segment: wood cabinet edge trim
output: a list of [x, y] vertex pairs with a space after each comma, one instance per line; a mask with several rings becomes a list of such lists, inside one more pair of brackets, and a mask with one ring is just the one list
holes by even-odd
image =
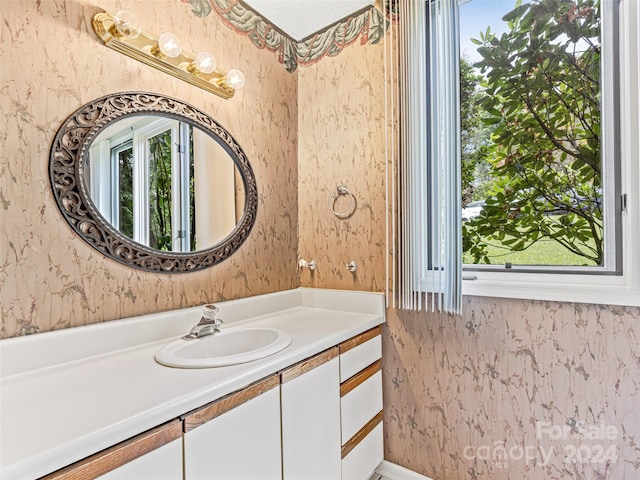
[[362, 428], [350, 439], [342, 446], [341, 453], [341, 458], [344, 459], [361, 441], [365, 439], [368, 434], [379, 424], [383, 421], [383, 412], [382, 410], [377, 414]]
[[279, 375], [275, 374], [270, 376], [251, 385], [201, 407], [183, 416], [184, 422], [184, 432], [186, 433], [243, 404], [263, 394], [270, 390], [279, 386], [280, 382]]
[[325, 351], [284, 370], [280, 373], [281, 383], [284, 384], [324, 364], [333, 359], [338, 357], [339, 353], [339, 348], [336, 346]]
[[343, 397], [349, 393], [374, 375], [378, 372], [382, 370], [382, 359], [378, 359], [377, 361], [367, 367], [348, 379], [340, 385], [340, 396]]
[[182, 437], [182, 422], [176, 419], [172, 421], [152, 429], [108, 448], [41, 478], [43, 480], [83, 480], [96, 478], [171, 442]]
[[352, 338], [345, 341], [338, 346], [340, 350], [340, 355], [378, 336], [382, 334], [382, 325], [377, 326], [364, 332]]

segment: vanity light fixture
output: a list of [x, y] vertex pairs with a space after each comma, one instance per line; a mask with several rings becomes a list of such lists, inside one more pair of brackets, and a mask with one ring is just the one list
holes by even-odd
[[234, 89], [238, 89], [243, 87], [245, 83], [245, 78], [243, 72], [237, 69], [231, 69], [227, 74], [225, 78], [226, 83]]
[[167, 57], [172, 58], [178, 57], [182, 52], [182, 48], [179, 39], [173, 34], [169, 32], [165, 32], [158, 37], [157, 45], [151, 49], [151, 52], [156, 58], [163, 59]]
[[118, 36], [125, 37], [136, 38], [141, 34], [141, 30], [138, 19], [135, 15], [128, 11], [119, 11], [114, 18], [115, 23], [115, 27]]
[[237, 89], [242, 88], [245, 83], [244, 73], [237, 69], [232, 69], [226, 73], [216, 70], [216, 59], [208, 52], [200, 52], [196, 55], [186, 52], [182, 48], [179, 40], [173, 33], [165, 32], [157, 38], [139, 27], [139, 22], [135, 15], [127, 11], [121, 11], [113, 15], [107, 12], [99, 13], [94, 16], [92, 23], [95, 32], [103, 41], [106, 46], [191, 84], [227, 99], [231, 98]]
[[[200, 73], [210, 74], [210, 73], [214, 72], [217, 65], [214, 57], [208, 52], [202, 51], [197, 54], [193, 63], [187, 67], [188, 71], [195, 74]], [[236, 88], [232, 84], [232, 88]]]

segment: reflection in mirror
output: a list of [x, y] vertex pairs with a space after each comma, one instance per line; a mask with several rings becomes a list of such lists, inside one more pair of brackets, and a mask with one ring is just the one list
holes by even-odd
[[152, 115], [129, 116], [114, 123], [103, 130], [92, 143], [88, 152], [89, 160], [84, 172], [87, 189], [98, 210], [107, 221], [124, 235], [141, 244], [160, 251], [191, 252], [206, 249], [218, 243], [232, 232], [239, 220], [244, 208], [244, 188], [237, 167], [225, 149], [207, 133], [189, 123], [170, 118]]

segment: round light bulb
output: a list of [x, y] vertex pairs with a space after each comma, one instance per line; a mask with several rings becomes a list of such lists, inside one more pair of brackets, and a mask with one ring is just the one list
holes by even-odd
[[173, 34], [168, 32], [164, 32], [158, 39], [158, 47], [160, 51], [163, 54], [168, 57], [177, 57], [182, 51], [181, 45], [179, 39]]
[[196, 69], [200, 72], [206, 74], [210, 74], [215, 70], [216, 66], [216, 61], [214, 57], [208, 52], [203, 51], [198, 53], [195, 58], [194, 64]]
[[120, 36], [132, 38], [136, 38], [140, 35], [141, 31], [139, 24], [139, 20], [136, 15], [135, 15], [129, 11], [124, 10], [116, 13], [114, 17], [114, 22], [116, 30]]
[[245, 84], [245, 77], [242, 71], [236, 69], [232, 69], [226, 74], [225, 81], [228, 86], [234, 89], [238, 89], [242, 88]]

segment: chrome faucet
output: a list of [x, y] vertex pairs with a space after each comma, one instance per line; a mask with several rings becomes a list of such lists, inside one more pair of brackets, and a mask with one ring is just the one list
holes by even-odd
[[214, 318], [219, 310], [215, 305], [211, 304], [203, 305], [203, 315], [198, 324], [191, 328], [190, 333], [180, 338], [186, 340], [190, 340], [214, 334], [220, 332], [220, 328], [223, 322], [222, 320]]

